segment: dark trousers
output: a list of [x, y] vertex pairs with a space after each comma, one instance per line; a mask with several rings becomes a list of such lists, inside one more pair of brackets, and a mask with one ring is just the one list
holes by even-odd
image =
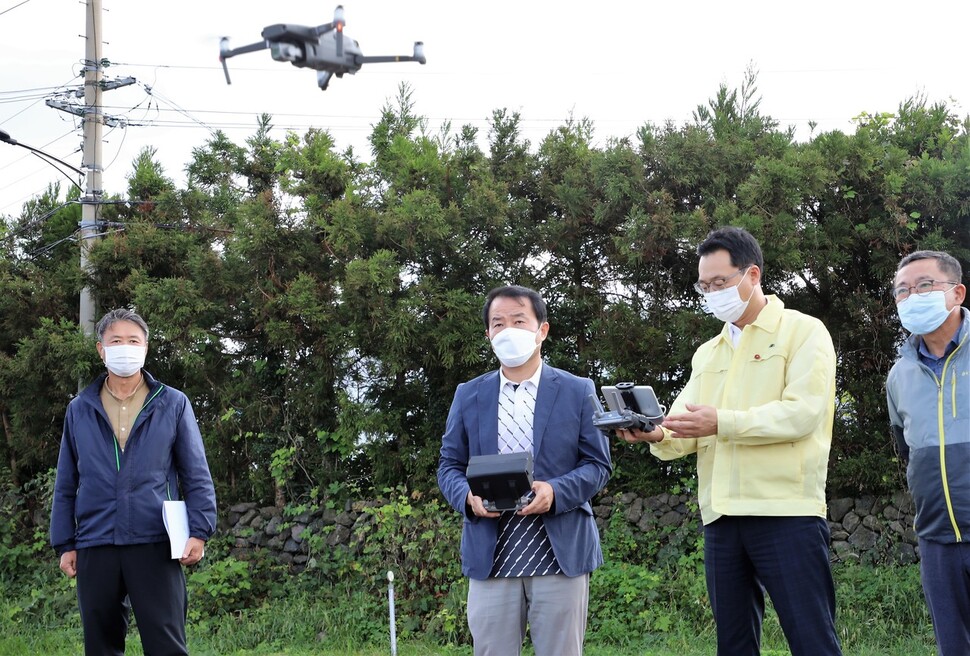
[[130, 607], [134, 612], [145, 656], [182, 656], [187, 654], [185, 626], [187, 606], [187, 596], [184, 573], [178, 560], [170, 558], [170, 545], [166, 542], [140, 545], [95, 547], [77, 550], [77, 592], [84, 636], [86, 656], [120, 656], [124, 654]]
[[717, 656], [759, 656], [761, 633], [765, 604], [764, 591], [770, 596], [793, 656], [839, 656], [841, 651], [835, 628], [835, 594], [829, 559], [829, 529], [825, 519], [814, 517], [785, 517], [723, 516], [705, 527], [705, 566], [708, 591], [716, 623]]
[[970, 653], [970, 543], [943, 544], [919, 539], [921, 579], [925, 596], [932, 620], [939, 656], [965, 656]]

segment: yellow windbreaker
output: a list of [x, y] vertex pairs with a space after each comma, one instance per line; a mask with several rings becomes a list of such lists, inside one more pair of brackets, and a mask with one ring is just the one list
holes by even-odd
[[709, 524], [721, 516], [826, 516], [825, 488], [835, 406], [835, 353], [830, 334], [819, 319], [785, 308], [780, 298], [768, 296], [768, 302], [753, 324], [744, 327], [737, 349], [733, 346], [726, 323], [720, 334], [699, 347], [692, 360], [692, 373], [687, 385], [672, 405], [669, 414], [685, 413], [687, 404], [708, 405], [717, 408], [718, 434], [699, 438], [673, 438], [665, 428], [665, 440], [651, 445], [651, 453], [666, 461], [692, 453], [697, 453], [698, 495], [703, 524]]

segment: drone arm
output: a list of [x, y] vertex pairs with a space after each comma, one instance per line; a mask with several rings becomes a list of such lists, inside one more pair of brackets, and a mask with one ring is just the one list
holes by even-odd
[[244, 54], [257, 51], [268, 48], [270, 46], [266, 40], [232, 49], [228, 49], [228, 48], [220, 50], [220, 59], [223, 60], [240, 54]]
[[389, 63], [400, 62], [417, 61], [422, 64], [427, 63], [413, 56], [405, 56], [361, 56], [355, 57], [355, 63], [359, 64], [378, 63]]
[[402, 55], [398, 56], [359, 56], [355, 57], [355, 62], [359, 65], [370, 63], [389, 63], [415, 61], [423, 65], [427, 63], [423, 48], [423, 42], [415, 42], [413, 55], [407, 56]]
[[230, 49], [228, 45], [229, 42], [228, 37], [223, 37], [220, 41], [220, 53], [219, 58], [223, 68], [227, 84], [231, 84], [231, 82], [226, 61], [229, 58], [239, 54], [243, 54], [260, 50], [268, 47], [268, 41], [259, 42], [233, 49]]

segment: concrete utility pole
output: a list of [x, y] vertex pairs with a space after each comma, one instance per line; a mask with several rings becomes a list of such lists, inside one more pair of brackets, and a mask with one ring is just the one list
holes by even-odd
[[[102, 0], [86, 0], [86, 41], [84, 71], [84, 90], [85, 110], [83, 118], [83, 157], [82, 168], [87, 169], [85, 194], [82, 200], [82, 215], [80, 229], [80, 264], [82, 275], [88, 274], [88, 252], [98, 233], [98, 217], [102, 192], [102, 66], [101, 62], [102, 24]], [[96, 307], [90, 287], [85, 284], [80, 293], [79, 324], [86, 335], [94, 335]]]

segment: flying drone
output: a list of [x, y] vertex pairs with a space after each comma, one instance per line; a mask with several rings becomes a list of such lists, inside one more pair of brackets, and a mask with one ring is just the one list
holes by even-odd
[[381, 63], [415, 61], [423, 65], [426, 61], [422, 41], [415, 42], [412, 56], [364, 56], [357, 41], [349, 37], [344, 38], [345, 20], [343, 6], [337, 5], [332, 22], [315, 27], [298, 25], [276, 24], [264, 28], [261, 34], [263, 41], [236, 48], [230, 48], [228, 36], [220, 40], [220, 60], [224, 69], [227, 84], [231, 84], [226, 59], [234, 56], [269, 48], [274, 61], [288, 62], [297, 67], [317, 70], [317, 82], [321, 90], [326, 90], [333, 75], [339, 78], [347, 73], [354, 74], [366, 63]]

